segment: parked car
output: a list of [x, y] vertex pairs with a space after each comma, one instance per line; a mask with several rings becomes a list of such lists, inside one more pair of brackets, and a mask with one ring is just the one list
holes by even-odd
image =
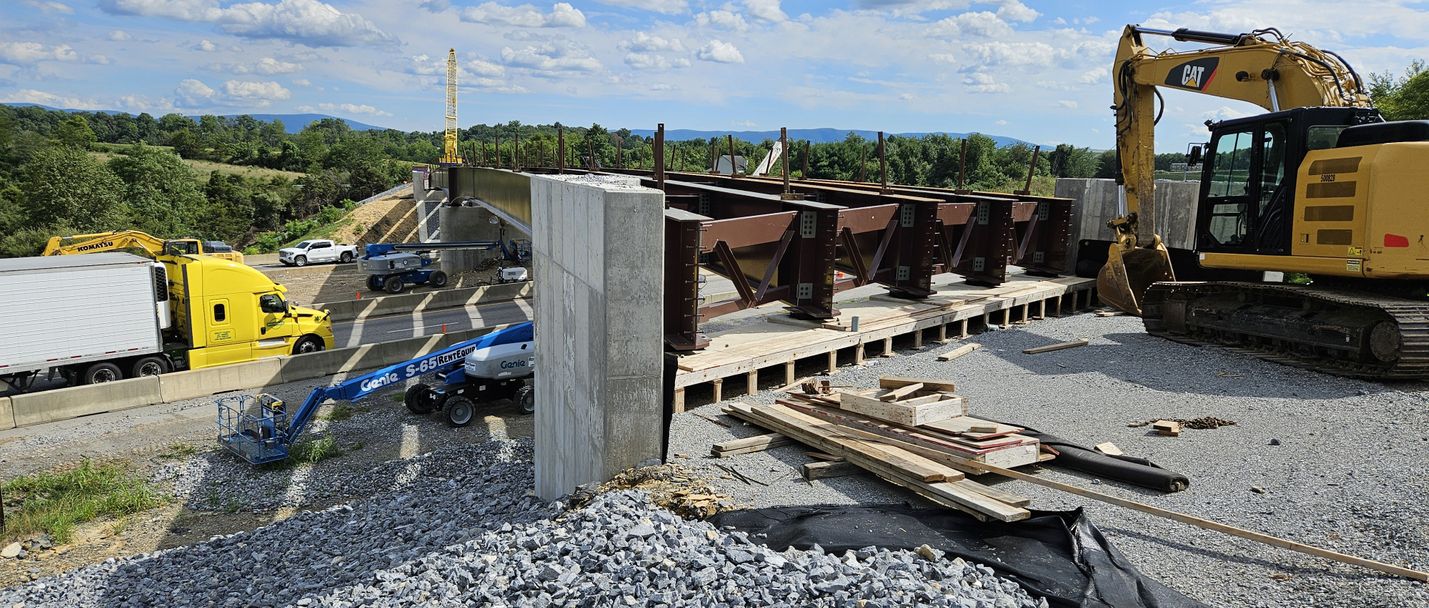
[[314, 239], [303, 241], [292, 247], [284, 248], [279, 250], [279, 261], [286, 265], [293, 266], [305, 266], [310, 263], [324, 263], [329, 262], [348, 263], [357, 258], [357, 251], [356, 246], [347, 244], [339, 244], [327, 239]]

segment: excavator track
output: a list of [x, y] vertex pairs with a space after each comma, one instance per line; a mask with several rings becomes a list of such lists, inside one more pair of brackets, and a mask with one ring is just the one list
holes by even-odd
[[1148, 287], [1143, 303], [1143, 320], [1148, 333], [1183, 343], [1219, 345], [1249, 353], [1262, 359], [1329, 374], [1376, 380], [1429, 380], [1429, 302], [1367, 292], [1278, 284], [1227, 282], [1161, 282]]

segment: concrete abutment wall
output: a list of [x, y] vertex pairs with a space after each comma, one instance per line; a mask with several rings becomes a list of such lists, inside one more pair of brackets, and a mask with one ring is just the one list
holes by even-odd
[[620, 470], [660, 462], [663, 431], [662, 366], [663, 194], [627, 178], [611, 176], [531, 176], [531, 196], [535, 289], [536, 356], [535, 475], [537, 495], [547, 500], [559, 498], [585, 483], [606, 481]]

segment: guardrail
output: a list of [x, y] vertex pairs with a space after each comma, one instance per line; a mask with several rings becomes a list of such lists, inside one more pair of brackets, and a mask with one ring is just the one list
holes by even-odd
[[396, 295], [366, 299], [314, 304], [314, 308], [328, 310], [331, 315], [330, 321], [339, 322], [395, 314], [487, 304], [530, 297], [532, 282], [524, 282]]
[[356, 205], [363, 205], [371, 202], [394, 194], [403, 189], [407, 189], [412, 187], [411, 182], [405, 182], [379, 193], [378, 193], [356, 202]]
[[220, 393], [260, 388], [285, 383], [373, 369], [405, 361], [459, 342], [483, 335], [501, 327], [495, 326], [291, 356], [274, 357], [248, 362], [99, 384], [63, 388], [33, 393], [0, 397], [0, 429], [18, 428], [90, 415], [182, 400], [201, 398]]

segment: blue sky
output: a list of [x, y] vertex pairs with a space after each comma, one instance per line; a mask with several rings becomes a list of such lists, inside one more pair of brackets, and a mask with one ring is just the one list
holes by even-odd
[[[1119, 33], [1126, 23], [1237, 32], [1270, 25], [1346, 57], [1362, 73], [1402, 70], [1412, 60], [1429, 56], [1429, 9], [1415, 1], [1225, 0], [1136, 2], [911, 0], [618, 0], [553, 2], [504, 0], [5, 0], [0, 5], [0, 100], [64, 107], [162, 113], [321, 112], [400, 129], [438, 130], [442, 123], [444, 64], [447, 48], [456, 47], [461, 61], [460, 122], [598, 123], [615, 127], [733, 130], [825, 127], [917, 131], [981, 131], [1041, 142], [1111, 148], [1109, 67]], [[1204, 138], [1203, 120], [1252, 114], [1250, 105], [1168, 92], [1167, 118], [1158, 127], [1158, 148], [1168, 152]]]

